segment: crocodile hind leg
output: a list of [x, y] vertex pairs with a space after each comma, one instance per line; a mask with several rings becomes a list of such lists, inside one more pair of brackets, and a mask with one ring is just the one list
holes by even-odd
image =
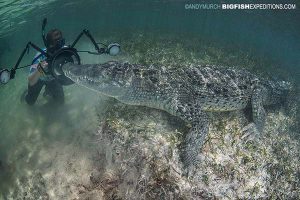
[[252, 107], [252, 111], [253, 121], [255, 125], [259, 132], [261, 132], [263, 129], [265, 122], [266, 113], [264, 107], [263, 108], [263, 103], [265, 98], [266, 92], [261, 88], [255, 88], [253, 92], [251, 101]]
[[186, 134], [182, 153], [182, 159], [184, 166], [184, 167], [187, 172], [187, 173], [196, 165], [197, 161], [197, 156], [199, 153], [205, 141], [208, 131], [208, 118], [205, 112], [202, 111], [200, 106], [199, 104], [196, 104], [192, 105], [188, 105], [178, 106], [179, 116], [184, 120], [191, 124], [192, 126], [188, 133]]
[[266, 98], [266, 91], [262, 88], [255, 88], [253, 91], [253, 93], [251, 99], [252, 115], [253, 123], [248, 124], [246, 127], [244, 127], [242, 131], [243, 133], [242, 139], [247, 138], [247, 139], [255, 137], [255, 135], [257, 135], [262, 132], [264, 126], [266, 114], [265, 110], [263, 106], [264, 99]]

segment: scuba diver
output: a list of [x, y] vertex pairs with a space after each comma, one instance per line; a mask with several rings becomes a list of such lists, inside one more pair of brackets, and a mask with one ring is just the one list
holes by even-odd
[[[62, 104], [64, 103], [64, 96], [63, 87], [74, 83], [72, 80], [65, 76], [62, 66], [68, 62], [80, 65], [81, 61], [80, 57], [78, 53], [88, 53], [94, 55], [98, 55], [107, 54], [113, 56], [119, 55], [120, 49], [120, 45], [117, 43], [112, 43], [108, 45], [100, 42], [96, 42], [94, 38], [87, 29], [83, 29], [72, 43], [68, 45], [65, 45], [65, 40], [63, 37], [62, 32], [58, 29], [52, 29], [45, 35], [45, 29], [47, 22], [47, 18], [44, 18], [42, 25], [42, 37], [45, 47], [46, 48], [42, 49], [33, 43], [29, 41], [26, 45], [14, 66], [10, 69], [0, 69], [0, 84], [6, 84], [11, 80], [15, 78], [16, 72], [19, 69], [30, 67], [28, 78], [28, 88], [21, 96], [21, 102], [26, 101], [28, 105], [33, 105], [36, 101], [43, 87], [45, 87], [44, 97], [51, 96], [55, 103]], [[75, 46], [84, 34], [93, 44], [96, 51], [82, 50], [76, 50]], [[23, 66], [19, 66], [26, 53], [28, 54], [31, 47], [38, 51], [33, 60], [30, 64]]]
[[[22, 94], [25, 95], [25, 100], [29, 105], [33, 105], [36, 101], [44, 85], [45, 87], [45, 91], [43, 97], [51, 96], [55, 103], [62, 104], [64, 103], [64, 95], [63, 88], [59, 81], [50, 74], [45, 73], [48, 69], [48, 64], [46, 60], [46, 57], [39, 52], [35, 56], [30, 67], [28, 78], [28, 87], [27, 94]], [[52, 29], [47, 33], [46, 38], [46, 47], [42, 50], [46, 52], [53, 53], [65, 46], [65, 40], [62, 35], [61, 31], [57, 29]]]

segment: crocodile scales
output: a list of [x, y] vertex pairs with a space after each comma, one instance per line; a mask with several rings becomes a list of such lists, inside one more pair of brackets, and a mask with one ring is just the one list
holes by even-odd
[[151, 66], [147, 67], [137, 64], [124, 63], [112, 61], [102, 64], [97, 64], [77, 65], [68, 63], [63, 66], [63, 70], [65, 75], [77, 83], [84, 86], [116, 99], [126, 104], [145, 106], [160, 109], [165, 111], [180, 118], [191, 125], [191, 129], [185, 136], [183, 152], [182, 151], [183, 164], [187, 167], [193, 166], [196, 161], [196, 157], [204, 142], [208, 131], [208, 121], [207, 112], [218, 111], [216, 112], [239, 110], [251, 105], [253, 118], [253, 122], [256, 128], [261, 131], [264, 125], [265, 111], [263, 106], [282, 102], [289, 88], [289, 84], [283, 81], [277, 82], [261, 79], [245, 70], [241, 70], [211, 66], [192, 66], [177, 68], [155, 67]]

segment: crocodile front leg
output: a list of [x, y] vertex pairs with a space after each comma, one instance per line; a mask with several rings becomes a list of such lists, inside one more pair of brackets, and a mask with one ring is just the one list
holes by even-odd
[[177, 115], [184, 120], [192, 125], [192, 126], [188, 133], [186, 134], [182, 153], [182, 159], [184, 166], [185, 170], [187, 170], [187, 173], [194, 167], [197, 162], [197, 156], [199, 153], [205, 141], [208, 131], [208, 118], [206, 114], [206, 113], [201, 110], [201, 106], [197, 103], [193, 104], [188, 104], [178, 105], [177, 108]]

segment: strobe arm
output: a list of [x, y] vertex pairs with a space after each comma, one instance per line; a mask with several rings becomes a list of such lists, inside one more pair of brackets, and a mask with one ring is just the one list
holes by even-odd
[[[100, 48], [96, 42], [93, 37], [90, 33], [89, 30], [85, 29], [77, 36], [77, 37], [73, 43], [72, 42], [71, 48], [75, 48], [74, 47], [77, 43], [79, 40], [83, 35], [84, 34], [89, 38], [95, 47], [95, 50], [99, 53], [97, 54], [101, 54], [105, 53], [105, 49], [104, 48]], [[92, 53], [91, 51], [90, 53]], [[94, 54], [96, 54], [95, 52]]]
[[15, 65], [10, 71], [10, 79], [13, 79], [15, 76], [16, 70], [17, 70], [19, 65], [25, 54], [25, 53], [29, 51], [30, 46], [32, 47], [39, 52], [47, 57], [49, 57], [52, 55], [49, 53], [44, 52], [41, 48], [40, 48], [36, 45], [31, 42], [28, 42], [26, 45], [26, 46], [19, 57], [16, 64]]

